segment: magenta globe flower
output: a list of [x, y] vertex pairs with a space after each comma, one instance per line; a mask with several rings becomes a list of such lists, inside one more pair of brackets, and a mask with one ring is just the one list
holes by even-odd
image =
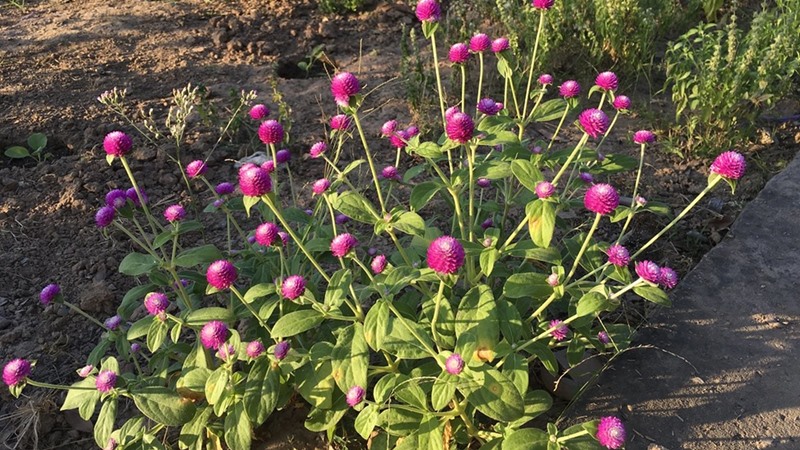
[[625, 267], [630, 263], [630, 258], [629, 251], [623, 246], [618, 244], [614, 244], [607, 249], [606, 253], [608, 257], [608, 262], [613, 265], [619, 267]]
[[358, 79], [351, 72], [341, 72], [332, 77], [330, 89], [337, 104], [344, 107], [349, 105], [350, 98], [360, 92], [360, 85]]
[[420, 0], [417, 4], [415, 12], [418, 19], [422, 22], [439, 22], [441, 15], [441, 8], [437, 0]]
[[746, 162], [743, 155], [734, 151], [727, 151], [717, 156], [710, 168], [710, 171], [723, 177], [732, 180], [738, 180], [744, 175], [746, 168]]
[[470, 116], [461, 112], [455, 112], [446, 122], [446, 131], [447, 137], [453, 141], [460, 143], [466, 143], [472, 138], [474, 130], [474, 122]]
[[209, 265], [207, 272], [207, 280], [210, 285], [219, 290], [223, 290], [229, 288], [235, 281], [238, 275], [236, 268], [232, 263], [226, 260], [218, 260]]
[[221, 345], [215, 355], [220, 359], [227, 362], [230, 358], [235, 356], [235, 348], [233, 344], [228, 343]]
[[656, 284], [659, 282], [661, 275], [661, 270], [659, 266], [655, 263], [649, 260], [646, 260], [635, 263], [635, 271], [638, 276], [647, 281]]
[[128, 135], [120, 131], [113, 131], [105, 136], [103, 143], [104, 151], [109, 155], [115, 157], [122, 157], [130, 151], [132, 147], [132, 140]]
[[593, 138], [596, 138], [607, 131], [610, 123], [608, 116], [601, 110], [593, 108], [591, 108], [582, 112], [579, 116], [579, 122], [584, 131]]
[[169, 301], [167, 295], [163, 293], [159, 292], [149, 292], [145, 297], [144, 301], [144, 305], [150, 315], [155, 316], [162, 316], [165, 312], [169, 305]]
[[276, 152], [276, 160], [278, 164], [284, 164], [288, 162], [291, 158], [291, 154], [289, 150], [287, 149], [281, 149]]
[[185, 209], [180, 205], [176, 204], [170, 206], [165, 210], [164, 215], [165, 219], [169, 222], [172, 223], [180, 221], [185, 218], [186, 214]]
[[115, 211], [113, 207], [108, 206], [104, 206], [99, 209], [95, 215], [95, 223], [98, 228], [104, 228], [110, 225], [113, 221], [115, 217]]
[[445, 364], [445, 369], [449, 374], [454, 375], [459, 375], [463, 370], [465, 363], [461, 355], [457, 353], [453, 353], [446, 359]]
[[542, 85], [549, 85], [553, 84], [554, 80], [553, 76], [545, 73], [546, 74], [541, 74], [538, 78], [538, 83]]
[[580, 86], [578, 82], [573, 80], [569, 80], [562, 83], [559, 87], [559, 93], [562, 97], [567, 98], [571, 98], [575, 97], [579, 95], [581, 90]]
[[291, 346], [290, 341], [281, 341], [275, 345], [274, 350], [274, 354], [275, 358], [279, 361], [283, 360], [287, 355], [289, 351]]
[[127, 203], [128, 198], [127, 197], [126, 192], [121, 189], [113, 189], [106, 194], [105, 199], [106, 206], [112, 207], [115, 209], [119, 209], [125, 206]]
[[595, 84], [602, 89], [608, 91], [612, 91], [618, 89], [618, 78], [616, 74], [609, 71], [598, 74], [595, 80]]
[[461, 243], [456, 239], [450, 236], [442, 236], [432, 241], [427, 250], [427, 263], [430, 268], [440, 275], [449, 274], [455, 274], [463, 266], [465, 258], [465, 252]]
[[622, 448], [624, 446], [626, 438], [626, 430], [624, 425], [619, 418], [612, 416], [605, 417], [602, 417], [599, 422], [597, 432], [595, 436], [598, 440], [600, 445], [608, 449], [615, 450]]
[[453, 116], [457, 113], [461, 112], [460, 108], [457, 106], [452, 106], [448, 108], [447, 108], [445, 112], [445, 117], [446, 121], [450, 121]]
[[478, 53], [483, 52], [491, 48], [491, 40], [488, 35], [482, 33], [478, 33], [471, 38], [469, 43], [469, 47], [472, 52]]
[[206, 170], [207, 170], [207, 166], [204, 161], [200, 160], [195, 160], [188, 164], [185, 169], [186, 173], [189, 178], [194, 178], [201, 175], [205, 174]]
[[593, 183], [594, 180], [592, 174], [587, 172], [580, 172], [579, 177], [584, 183], [589, 184]]
[[261, 141], [265, 144], [277, 144], [283, 141], [284, 133], [284, 128], [278, 121], [271, 119], [263, 122], [258, 129], [258, 135]]
[[107, 370], [101, 370], [97, 376], [95, 383], [97, 390], [103, 393], [107, 393], [111, 391], [116, 385], [117, 375], [114, 371], [105, 369]]
[[387, 265], [387, 259], [385, 255], [381, 254], [374, 257], [371, 262], [370, 266], [374, 274], [381, 274], [386, 269]]
[[565, 340], [569, 333], [569, 327], [560, 320], [556, 319], [549, 322], [549, 328], [554, 328], [550, 331], [550, 335], [557, 341]]
[[266, 105], [262, 104], [253, 105], [249, 111], [249, 115], [252, 120], [261, 120], [265, 118], [269, 115], [270, 111]]
[[601, 344], [607, 345], [611, 342], [610, 338], [607, 332], [605, 331], [600, 331], [597, 336], [598, 340]]
[[660, 270], [658, 284], [667, 289], [673, 289], [678, 283], [678, 275], [672, 268], [666, 267], [662, 267]]
[[477, 109], [482, 113], [491, 116], [498, 114], [504, 107], [503, 103], [496, 102], [496, 101], [490, 98], [485, 98], [478, 101]]
[[538, 198], [545, 199], [551, 197], [555, 192], [555, 186], [551, 182], [547, 181], [540, 181], [535, 187], [535, 192]]
[[212, 349], [216, 350], [227, 340], [229, 331], [227, 325], [223, 322], [214, 320], [216, 321], [210, 321], [203, 326], [200, 333], [200, 340], [202, 345], [207, 349]]
[[608, 184], [600, 183], [594, 185], [590, 188], [587, 191], [584, 198], [584, 204], [587, 209], [598, 214], [605, 215], [609, 214], [615, 210], [619, 204], [619, 195], [614, 187]]
[[340, 234], [333, 238], [330, 248], [334, 256], [340, 258], [345, 256], [357, 246], [358, 242], [356, 238], [352, 235], [348, 233]]
[[139, 187], [139, 193], [141, 196], [141, 200], [137, 193], [136, 189], [132, 187], [126, 190], [126, 195], [129, 200], [137, 207], [142, 207], [141, 203], [142, 199], [146, 204], [148, 201], [148, 197], [146, 193]]
[[39, 298], [42, 305], [46, 306], [50, 304], [60, 294], [61, 290], [59, 284], [49, 284], [41, 290]]
[[271, 174], [274, 172], [275, 168], [275, 161], [271, 160], [266, 160], [260, 167], [265, 170], [267, 174]]
[[82, 378], [86, 378], [87, 377], [92, 373], [94, 369], [94, 365], [87, 365], [77, 370], [77, 374]]
[[488, 188], [491, 186], [491, 180], [490, 180], [486, 178], [479, 178], [476, 182], [477, 186], [483, 189]]
[[320, 141], [311, 146], [309, 153], [312, 158], [318, 158], [326, 152], [328, 147], [325, 142]]
[[271, 246], [275, 241], [278, 236], [279, 230], [278, 226], [274, 223], [270, 222], [260, 224], [256, 229], [255, 234], [256, 241], [263, 246]]
[[281, 240], [281, 242], [284, 247], [288, 245], [290, 236], [284, 231], [279, 231], [278, 234]]
[[384, 137], [389, 137], [393, 135], [397, 131], [398, 127], [398, 122], [395, 120], [389, 120], [382, 125], [381, 130], [381, 135]]
[[23, 383], [30, 373], [32, 368], [31, 364], [28, 360], [16, 358], [10, 361], [4, 366], [2, 375], [3, 381], [7, 386], [12, 387]]
[[265, 352], [265, 348], [263, 344], [259, 340], [255, 340], [248, 343], [246, 347], [246, 355], [250, 358], [254, 359], [258, 357]]
[[251, 164], [249, 165], [243, 166], [239, 173], [239, 185], [242, 192], [245, 196], [259, 197], [272, 191], [272, 183], [270, 175], [264, 168]]
[[327, 179], [323, 178], [314, 182], [312, 186], [312, 191], [314, 195], [320, 195], [326, 192], [330, 188], [331, 182]]
[[329, 124], [332, 130], [340, 131], [344, 131], [348, 129], [351, 125], [351, 121], [348, 116], [343, 114], [339, 114], [331, 117]]
[[418, 127], [414, 125], [411, 125], [404, 131], [408, 134], [409, 138], [413, 137], [419, 134], [420, 131]]
[[346, 394], [346, 402], [350, 407], [354, 407], [363, 401], [365, 396], [365, 390], [360, 386], [352, 386]]
[[633, 137], [633, 141], [638, 144], [647, 144], [655, 142], [655, 134], [648, 130], [640, 130], [635, 132]]
[[398, 180], [400, 179], [398, 171], [396, 167], [392, 166], [387, 166], [382, 169], [381, 173], [381, 177], [388, 180]]
[[462, 64], [468, 61], [470, 53], [469, 52], [469, 48], [466, 44], [462, 43], [457, 43], [452, 45], [450, 49], [448, 54], [450, 62], [456, 64]]
[[532, 0], [531, 5], [536, 9], [543, 10], [547, 10], [553, 7], [555, 2], [555, 0]]
[[305, 293], [306, 287], [306, 282], [303, 276], [297, 275], [292, 275], [283, 280], [281, 287], [281, 294], [290, 300], [295, 300]]
[[492, 41], [491, 47], [492, 53], [500, 53], [509, 49], [509, 40], [504, 37], [499, 37]]
[[219, 195], [226, 195], [230, 194], [234, 192], [234, 185], [228, 182], [222, 182], [215, 186], [215, 192]]
[[412, 137], [405, 130], [401, 130], [394, 133], [390, 138], [390, 144], [397, 149], [401, 149], [406, 147], [408, 140]]
[[132, 343], [130, 347], [130, 351], [133, 355], [134, 354], [138, 353], [141, 349], [141, 345], [138, 343]]
[[488, 218], [481, 223], [481, 227], [484, 231], [485, 230], [494, 226], [494, 221], [492, 217]]
[[613, 103], [612, 102], [613, 107], [617, 110], [629, 110], [631, 103], [631, 101], [629, 97], [623, 95], [615, 96]]

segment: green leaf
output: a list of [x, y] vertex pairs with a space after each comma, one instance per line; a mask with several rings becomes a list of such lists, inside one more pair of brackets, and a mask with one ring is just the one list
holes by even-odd
[[210, 407], [198, 409], [193, 419], [181, 428], [178, 440], [179, 444], [179, 448], [184, 449], [199, 450], [203, 450], [204, 434], [204, 430], [206, 427], [213, 411]]
[[248, 196], [246, 195], [242, 197], [244, 208], [248, 217], [250, 217], [250, 212], [253, 206], [257, 205], [260, 201], [260, 197], [254, 196]]
[[[477, 164], [474, 170], [473, 178], [484, 178], [492, 180], [507, 179], [512, 173], [512, 168], [510, 163], [505, 161], [489, 160], [489, 161]], [[468, 171], [466, 176], [468, 177]]]
[[524, 331], [520, 314], [517, 308], [508, 301], [504, 299], [496, 299], [498, 320], [502, 336], [509, 342], [517, 342], [522, 338]]
[[523, 426], [540, 415], [550, 410], [553, 403], [552, 397], [544, 390], [533, 390], [535, 391], [530, 391], [525, 394], [525, 408], [523, 417], [508, 424], [508, 428], [518, 428]]
[[523, 416], [524, 410], [524, 399], [512, 382], [500, 372], [485, 365], [474, 368], [468, 367], [461, 374], [458, 388], [467, 398], [471, 405], [475, 406], [480, 412], [493, 419], [506, 422], [515, 420]]
[[167, 335], [169, 328], [165, 321], [154, 318], [155, 320], [152, 321], [148, 330], [146, 342], [148, 349], [151, 353], [155, 353], [162, 345]]
[[105, 448], [113, 429], [116, 418], [118, 403], [118, 399], [115, 397], [107, 397], [102, 404], [98, 417], [94, 425], [94, 435], [95, 441], [99, 447]]
[[187, 326], [194, 328], [200, 328], [206, 324], [207, 322], [216, 320], [231, 324], [236, 320], [235, 316], [229, 309], [220, 307], [208, 307], [195, 310], [189, 313], [185, 320]]
[[522, 396], [528, 391], [529, 376], [528, 375], [528, 366], [526, 358], [516, 353], [512, 353], [507, 357], [501, 371], [510, 379]]
[[131, 326], [128, 330], [126, 336], [127, 340], [131, 341], [139, 338], [143, 336], [147, 335], [153, 321], [156, 320], [154, 316], [146, 316], [131, 325]]
[[17, 159], [32, 156], [27, 148], [20, 146], [13, 146], [6, 149], [4, 153], [7, 157]]
[[271, 335], [273, 339], [295, 336], [313, 328], [323, 322], [324, 316], [316, 310], [309, 309], [292, 312], [280, 318], [273, 327]]
[[514, 299], [521, 298], [530, 298], [543, 300], [553, 293], [553, 288], [547, 284], [547, 279], [548, 275], [540, 273], [531, 272], [527, 273], [517, 273], [512, 275], [507, 279], [503, 289], [503, 296]]
[[175, 258], [174, 263], [177, 267], [192, 267], [197, 265], [210, 263], [223, 258], [222, 253], [213, 244], [209, 244], [198, 247], [189, 249], [182, 252]]
[[567, 361], [570, 367], [574, 367], [582, 361], [583, 361], [585, 352], [585, 348], [581, 341], [577, 337], [573, 337], [570, 341], [568, 345], [567, 352]]
[[435, 159], [439, 157], [443, 154], [443, 150], [440, 146], [433, 142], [423, 142], [418, 145], [413, 145], [414, 140], [412, 140], [407, 147], [408, 151], [417, 155], [423, 158]]
[[253, 286], [249, 288], [243, 297], [247, 303], [251, 303], [256, 300], [267, 296], [276, 293], [276, 287], [274, 283], [261, 283]]
[[230, 379], [230, 375], [227, 369], [223, 365], [214, 370], [207, 379], [204, 388], [206, 399], [210, 405], [215, 405], [222, 399], [228, 387]]
[[330, 360], [320, 361], [312, 361], [296, 370], [294, 379], [298, 380], [297, 390], [305, 400], [315, 407], [325, 409], [330, 409], [333, 404], [333, 394], [335, 387], [335, 382], [332, 377], [332, 365]]
[[238, 402], [227, 415], [224, 422], [224, 439], [229, 449], [251, 449], [252, 431], [250, 422], [242, 402]]
[[509, 80], [512, 76], [512, 71], [507, 60], [501, 57], [497, 59], [497, 67], [498, 73], [504, 78]]
[[617, 154], [607, 154], [600, 164], [599, 169], [600, 173], [609, 174], [630, 171], [638, 167], [638, 159], [632, 157], [627, 155]]
[[431, 356], [409, 330], [409, 327], [415, 330], [416, 334], [421, 337], [430, 348], [434, 347], [427, 329], [418, 323], [404, 318], [399, 318], [390, 316], [386, 323], [387, 330], [382, 349], [389, 353], [404, 359], [422, 359]]
[[531, 120], [538, 122], [544, 122], [556, 120], [561, 118], [567, 108], [567, 102], [561, 98], [557, 98], [541, 103], [531, 114]]
[[[48, 141], [46, 135], [42, 133], [33, 133], [28, 137], [27, 142], [29, 148], [35, 151], [40, 151], [46, 147]], [[105, 445], [105, 443], [102, 444]]]
[[503, 442], [500, 450], [547, 450], [548, 447], [549, 435], [542, 430], [535, 428], [525, 428], [527, 429], [517, 430], [509, 434]]
[[383, 299], [379, 299], [369, 310], [366, 315], [364, 322], [364, 330], [365, 340], [374, 351], [381, 350], [385, 338], [388, 333], [388, 325], [390, 314], [389, 307], [387, 301]]
[[555, 376], [558, 372], [559, 368], [558, 362], [556, 357], [552, 350], [544, 344], [538, 342], [528, 346], [526, 350], [532, 355], [537, 357], [542, 363], [545, 368], [550, 374]]
[[429, 203], [430, 201], [444, 186], [440, 181], [429, 181], [420, 183], [414, 186], [411, 193], [409, 203], [412, 210], [416, 211], [421, 209]]
[[[493, 293], [489, 286], [481, 284], [468, 291], [461, 300], [455, 320], [455, 331], [457, 338], [466, 333], [472, 333], [476, 338], [477, 350], [493, 350], [499, 340], [500, 333], [496, 305]], [[462, 355], [468, 363], [473, 355]]]
[[359, 413], [355, 420], [354, 427], [361, 437], [366, 440], [369, 438], [378, 422], [380, 411], [378, 405], [373, 404], [369, 404]]
[[511, 166], [511, 170], [516, 179], [531, 192], [535, 192], [536, 185], [540, 182], [544, 180], [544, 178], [541, 172], [531, 161], [523, 159], [517, 159], [512, 161]]
[[390, 406], [382, 412], [379, 417], [378, 425], [385, 429], [389, 434], [397, 436], [406, 436], [418, 430], [423, 419], [423, 415], [406, 409], [394, 408]]
[[511, 245], [507, 248], [506, 252], [512, 255], [556, 265], [561, 265], [562, 261], [561, 255], [557, 248], [552, 247], [544, 248], [537, 247], [532, 241], [525, 240]]
[[137, 307], [141, 305], [146, 294], [154, 290], [156, 286], [152, 284], [144, 284], [146, 285], [137, 286], [129, 290], [124, 296], [120, 305], [117, 309], [117, 314], [124, 319], [129, 319]]
[[556, 207], [554, 203], [537, 199], [530, 203], [526, 207], [526, 213], [528, 220], [528, 224], [529, 232], [534, 243], [540, 247], [544, 248], [549, 247], [555, 230], [556, 212]]
[[373, 225], [379, 220], [379, 216], [373, 205], [362, 195], [353, 191], [347, 191], [338, 195], [330, 195], [331, 201], [335, 209], [357, 221]]
[[637, 286], [632, 289], [638, 295], [645, 299], [657, 304], [668, 307], [671, 307], [672, 305], [668, 295], [661, 289], [655, 286], [647, 286], [643, 285], [641, 286]]
[[595, 291], [591, 291], [584, 295], [578, 302], [575, 314], [579, 317], [593, 315], [601, 311], [611, 309], [613, 305], [609, 299], [602, 293]]
[[497, 249], [493, 247], [482, 249], [479, 260], [481, 270], [485, 276], [489, 277], [493, 271], [495, 263], [499, 258], [501, 254]]
[[[89, 403], [96, 404], [100, 397], [100, 392], [96, 390], [95, 384], [96, 378], [91, 376], [72, 384], [71, 387], [77, 388], [68, 390], [66, 397], [60, 409], [62, 411], [79, 408], [81, 405]], [[95, 408], [92, 405], [92, 410]]]
[[124, 257], [121, 262], [119, 268], [120, 273], [131, 276], [137, 276], [145, 274], [149, 272], [153, 269], [158, 266], [158, 261], [150, 255], [133, 252]]
[[369, 361], [369, 348], [364, 336], [364, 328], [362, 324], [356, 323], [341, 330], [332, 354], [332, 375], [340, 390], [346, 393], [352, 386], [367, 386], [367, 376]]
[[490, 134], [505, 130], [513, 123], [513, 119], [507, 116], [496, 115], [494, 116], [486, 116], [476, 125], [476, 130]]
[[453, 400], [458, 381], [457, 377], [451, 375], [445, 371], [442, 372], [433, 383], [431, 394], [431, 403], [434, 410], [439, 411], [445, 407]]
[[256, 360], [250, 370], [245, 386], [244, 403], [247, 414], [251, 419], [255, 426], [262, 424], [276, 408], [278, 401], [278, 394], [280, 387], [279, 373], [271, 369], [271, 364], [269, 359], [263, 357]]
[[325, 293], [324, 304], [334, 308], [341, 306], [344, 302], [348, 293], [348, 290], [352, 282], [352, 272], [348, 269], [341, 269], [333, 275]]
[[147, 386], [139, 389], [132, 389], [130, 392], [138, 409], [146, 416], [158, 423], [168, 426], [180, 426], [190, 421], [194, 416], [196, 409], [195, 405], [191, 400], [179, 397], [174, 391], [167, 388], [156, 386]]
[[161, 233], [153, 240], [153, 248], [158, 249], [168, 242], [170, 242], [174, 236], [172, 229]]
[[203, 367], [196, 367], [183, 374], [176, 382], [176, 391], [183, 397], [199, 400], [205, 398], [205, 387], [208, 379], [212, 373], [212, 371]]
[[415, 212], [403, 212], [397, 220], [392, 225], [397, 229], [409, 235], [421, 237], [425, 237], [425, 223], [421, 216]]

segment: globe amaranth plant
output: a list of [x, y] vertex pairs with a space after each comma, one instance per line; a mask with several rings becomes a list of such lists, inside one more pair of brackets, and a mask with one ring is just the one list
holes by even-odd
[[[583, 107], [578, 83], [565, 79], [556, 91], [554, 77], [509, 63], [535, 64], [535, 48], [527, 61], [511, 53], [506, 39], [479, 37], [465, 57], [486, 56], [506, 81], [507, 95], [501, 103], [485, 92], [448, 97], [440, 91], [442, 136], [423, 136], [415, 125], [403, 126], [390, 117], [379, 131], [396, 152], [383, 159], [395, 164], [379, 168], [368, 137], [379, 130], [364, 130], [361, 112], [368, 100], [356, 75], [340, 71], [331, 80], [331, 93], [338, 112], [330, 118], [330, 132], [310, 148], [309, 156], [325, 164], [322, 175], [310, 187], [314, 204], [306, 211], [296, 207], [279, 166], [290, 164], [276, 149], [285, 137], [282, 125], [257, 104], [249, 113], [259, 123], [258, 135], [273, 158], [260, 165], [244, 164], [238, 171], [238, 194], [230, 182], [211, 183], [214, 172], [200, 161], [186, 164], [186, 177], [207, 187], [208, 213], [224, 213], [236, 230], [225, 253], [213, 241], [185, 248], [185, 235], [203, 227], [178, 205], [168, 205], [161, 220], [134, 179], [126, 157], [134, 142], [123, 132], [112, 132], [103, 142], [110, 164], [122, 163], [133, 188], [108, 195], [96, 216], [98, 228], [118, 228], [140, 249], [121, 260], [120, 271], [143, 282], [125, 295], [114, 318], [96, 324], [106, 331], [71, 387], [41, 383], [31, 378], [33, 362], [16, 358], [5, 365], [2, 378], [16, 396], [27, 385], [69, 390], [62, 409], [78, 409], [83, 418], [92, 419], [100, 403], [93, 437], [100, 448], [250, 448], [253, 433], [273, 412], [303, 401], [309, 406], [306, 428], [332, 436], [352, 430], [381, 448], [617, 449], [624, 447], [627, 431], [619, 418], [609, 416], [563, 429], [551, 423], [544, 430], [525, 426], [552, 406], [552, 398], [530, 375], [536, 367], [556, 375], [565, 371], [556, 355], [563, 352], [570, 367], [596, 352], [614, 352], [628, 345], [629, 328], [603, 320], [605, 312], [616, 310], [631, 292], [658, 304], [669, 305], [666, 292], [679, 282], [676, 272], [639, 257], [723, 179], [734, 187], [745, 171], [745, 158], [733, 151], [722, 154], [711, 167], [708, 186], [661, 231], [636, 250], [623, 246], [634, 216], [664, 209], [639, 195], [642, 159], [656, 137], [645, 129], [632, 136], [640, 159], [606, 153], [603, 143], [630, 102], [618, 92], [618, 77], [609, 71], [599, 74]], [[433, 45], [441, 9], [435, 0], [422, 0], [415, 11]], [[636, 181], [627, 201], [609, 181], [609, 174], [635, 170]], [[531, 128], [542, 122], [559, 124], [549, 143], [531, 138]], [[58, 285], [47, 285], [39, 296], [43, 304], [68, 301]], [[341, 151], [356, 147], [363, 157], [341, 168]], [[535, 0], [531, 6], [544, 20], [554, 2]], [[579, 134], [578, 142], [562, 143], [559, 138], [568, 127]], [[119, 403], [134, 404], [133, 414], [124, 420], [118, 417]], [[360, 168], [369, 169], [366, 184], [356, 177]], [[462, 51], [454, 64], [467, 63]]]

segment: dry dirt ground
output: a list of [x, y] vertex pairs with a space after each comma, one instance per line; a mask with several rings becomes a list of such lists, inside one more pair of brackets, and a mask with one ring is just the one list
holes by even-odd
[[[106, 165], [100, 145], [105, 134], [115, 129], [134, 131], [96, 101], [98, 95], [114, 87], [127, 89], [130, 112], [153, 108], [159, 121], [173, 90], [191, 83], [204, 86], [209, 101], [222, 109], [231, 90], [258, 90], [260, 100], [276, 110], [270, 80], [274, 80], [293, 114], [291, 150], [297, 162], [292, 168], [301, 184], [317, 178], [322, 166], [301, 157], [310, 144], [323, 137], [325, 118], [335, 113], [324, 71], [311, 78], [299, 78], [296, 64], [320, 43], [337, 67], [357, 73], [369, 89], [382, 86], [368, 98], [372, 109], [365, 122], [376, 138], [381, 122], [396, 117], [403, 125], [412, 122], [400, 76], [400, 25], [415, 26], [412, 9], [400, 2], [374, 2], [365, 13], [324, 16], [310, 0], [264, 1], [201, 1], [27, 0], [23, 9], [0, 5], [0, 149], [22, 144], [31, 132], [44, 132], [52, 158], [39, 164], [0, 157], [0, 309], [0, 362], [19, 356], [38, 360], [35, 376], [44, 381], [70, 384], [101, 332], [64, 308], [40, 306], [36, 295], [46, 283], [59, 282], [67, 297], [101, 320], [113, 313], [122, 294], [134, 283], [117, 272], [118, 263], [131, 247], [105, 237], [94, 227], [93, 216], [107, 190], [128, 185], [123, 169]], [[23, 398], [14, 402], [7, 392], [0, 392], [0, 442], [11, 448], [92, 448], [92, 439], [72, 417], [56, 412], [62, 397], [29, 389]], [[655, 249], [652, 257], [670, 261], [683, 273], [724, 234], [743, 202], [753, 197], [774, 168], [770, 154], [788, 151], [782, 147], [761, 146], [749, 149], [749, 156], [765, 162], [763, 169], [742, 182], [736, 198], [720, 194], [680, 231], [685, 237]], [[680, 207], [704, 186], [707, 161], [684, 161], [655, 152], [647, 157], [644, 195]], [[180, 174], [164, 157], [164, 150], [149, 147], [139, 138], [133, 156], [134, 172], [152, 198], [163, 205], [175, 200]], [[289, 412], [260, 431], [260, 444], [272, 448], [312, 447], [322, 445], [318, 437], [302, 432], [301, 413]], [[225, 159], [237, 156], [246, 140], [239, 139], [233, 144], [223, 144], [210, 159], [214, 183], [233, 179], [234, 169]], [[205, 155], [217, 138], [209, 127], [200, 124], [186, 136], [185, 162]], [[628, 142], [630, 130], [638, 126], [636, 121], [626, 121], [614, 137], [615, 144]], [[642, 236], [649, 236], [659, 222], [641, 223]], [[224, 223], [209, 223], [211, 231], [224, 229]], [[388, 162], [392, 156], [387, 150], [378, 158]], [[632, 185], [630, 177], [615, 181]]]

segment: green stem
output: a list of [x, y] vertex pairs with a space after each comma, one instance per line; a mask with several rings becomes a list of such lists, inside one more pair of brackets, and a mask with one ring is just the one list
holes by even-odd
[[501, 253], [511, 244], [513, 240], [522, 230], [529, 221], [529, 217], [526, 215], [515, 229], [501, 247], [500, 246], [499, 252]]
[[256, 319], [261, 327], [267, 330], [271, 335], [271, 329], [262, 319], [250, 304], [251, 303], [247, 302], [239, 291], [235, 286], [231, 286], [230, 289], [236, 296], [246, 308]]
[[71, 309], [84, 317], [104, 330], [109, 329], [105, 325], [95, 318], [89, 315], [77, 306], [67, 301], [63, 301], [64, 304]]
[[435, 298], [435, 303], [434, 314], [431, 321], [431, 328], [433, 340], [435, 344], [439, 347], [441, 347], [439, 343], [438, 334], [436, 329], [436, 325], [439, 315], [440, 309], [440, 305], [443, 297], [444, 289], [444, 280], [440, 280], [438, 292]]
[[562, 127], [570, 108], [569, 107], [569, 102], [567, 102], [567, 106], [564, 111], [557, 127], [554, 134], [551, 139], [546, 150], [549, 151], [552, 147], [552, 146], [556, 139]]
[[466, 113], [468, 112], [466, 105], [466, 75], [467, 77], [466, 70], [466, 64], [460, 64], [461, 78], [461, 106], [462, 110]]
[[532, 58], [530, 64], [527, 85], [525, 93], [525, 99], [523, 111], [523, 121], [527, 116], [528, 110], [527, 108], [530, 95], [530, 91], [533, 77], [534, 68], [536, 60], [536, 56], [541, 33], [544, 23], [544, 10], [540, 10], [540, 18], [534, 45], [533, 49]]
[[356, 192], [360, 191], [352, 185], [349, 180], [343, 172], [339, 170], [334, 161], [332, 161], [323, 154], [322, 157], [327, 163], [337, 174], [337, 178], [342, 180], [349, 188]]
[[596, 230], [602, 217], [603, 214], [597, 213], [594, 220], [589, 232], [586, 237], [569, 273], [561, 284], [567, 284], [577, 270], [580, 260], [588, 247], [590, 241], [593, 234]]
[[[477, 92], [476, 105], [480, 102], [482, 93], [482, 88], [484, 73], [484, 56], [483, 52], [479, 52], [479, 78]], [[477, 117], [477, 113], [475, 113], [475, 117]]]
[[279, 196], [280, 194], [279, 184], [278, 169], [277, 152], [274, 144], [268, 144], [271, 153], [273, 164], [273, 172], [275, 173], [274, 182], [275, 183], [273, 191]]
[[644, 153], [645, 149], [645, 144], [640, 144], [640, 159], [636, 178], [633, 193], [632, 195], [631, 212], [628, 216], [620, 233], [616, 242], [618, 244], [619, 244], [626, 231], [632, 220], [638, 206], [637, 198], [639, 185], [643, 166]]
[[584, 429], [575, 433], [557, 438], [557, 443], [563, 443], [575, 438], [587, 435], [590, 435], [590, 432]]
[[443, 130], [446, 128], [445, 107], [445, 95], [444, 91], [442, 87], [441, 78], [439, 69], [437, 47], [436, 45], [435, 32], [430, 35], [432, 50], [433, 63], [435, 71], [440, 106], [441, 118], [442, 122]]
[[365, 151], [372, 175], [382, 214], [386, 214], [386, 209], [380, 186], [379, 180], [373, 159], [360, 121], [357, 112], [353, 112], [353, 118], [359, 133], [363, 147]]
[[568, 168], [572, 161], [586, 143], [588, 139], [588, 134], [584, 133], [581, 139], [569, 156], [567, 160], [564, 164], [551, 183], [555, 186], [560, 178], [563, 174], [566, 169]]
[[333, 208], [328, 198], [327, 193], [323, 193], [322, 195], [325, 203], [327, 206], [330, 215], [333, 234], [334, 236], [338, 235], [336, 224], [335, 215]]
[[479, 431], [475, 426], [472, 421], [466, 413], [462, 405], [458, 401], [458, 400], [455, 396], [452, 402], [453, 406], [453, 411], [463, 420], [466, 427], [469, 435], [478, 439], [482, 439], [478, 437]]
[[619, 116], [619, 111], [617, 111], [611, 123], [601, 139], [601, 140], [596, 147], [596, 150], [600, 151], [599, 150], [609, 135], [610, 135], [611, 131], [614, 127]]
[[404, 261], [407, 265], [412, 266], [412, 263], [410, 259], [402, 245], [400, 244], [399, 240], [394, 232], [395, 231], [387, 231], [387, 232], [395, 245]]
[[158, 225], [154, 220], [140, 188], [138, 186], [131, 169], [125, 157], [121, 156], [119, 158], [128, 177], [136, 193], [142, 208], [155, 236], [164, 229]]
[[640, 277], [639, 278], [623, 288], [612, 295], [608, 298], [611, 300], [618, 298], [625, 293], [638, 286], [644, 283], [646, 281]]
[[36, 381], [26, 377], [26, 383], [32, 386], [51, 389], [64, 390], [70, 391], [71, 390], [81, 390], [94, 391], [98, 390], [94, 387], [82, 386], [69, 386], [59, 385], [42, 382]]

